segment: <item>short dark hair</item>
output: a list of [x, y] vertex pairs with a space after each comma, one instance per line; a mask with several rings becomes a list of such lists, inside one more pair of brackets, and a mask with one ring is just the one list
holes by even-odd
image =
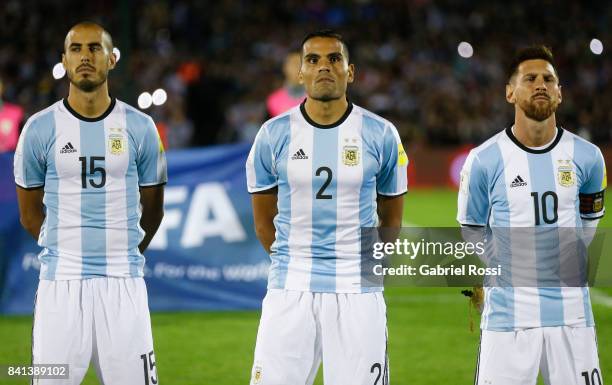
[[348, 46], [342, 35], [330, 29], [323, 29], [309, 33], [304, 37], [300, 46], [300, 50], [303, 51], [304, 44], [309, 40], [317, 37], [332, 38], [338, 40], [343, 46], [346, 56], [347, 62], [349, 59], [349, 51]]
[[510, 81], [517, 71], [520, 64], [525, 61], [530, 60], [539, 59], [544, 60], [551, 64], [554, 69], [556, 75], [556, 69], [555, 65], [554, 58], [552, 51], [549, 47], [542, 45], [534, 45], [525, 47], [518, 50], [509, 66], [508, 71], [508, 81]]

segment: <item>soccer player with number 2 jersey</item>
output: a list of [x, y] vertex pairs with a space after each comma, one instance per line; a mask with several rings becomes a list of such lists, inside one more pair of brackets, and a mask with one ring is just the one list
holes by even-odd
[[[589, 236], [604, 213], [605, 167], [601, 151], [594, 145], [556, 125], [555, 111], [563, 98], [551, 51], [544, 46], [532, 46], [519, 51], [509, 71], [506, 98], [515, 108], [515, 123], [470, 152], [462, 170], [457, 219], [462, 226], [481, 227], [489, 238], [484, 258], [512, 268], [505, 271], [515, 274], [534, 273], [534, 282], [528, 286], [485, 285], [481, 327], [481, 338], [475, 383], [479, 385], [535, 385], [539, 371], [547, 385], [603, 385], [599, 364], [595, 328], [587, 284], [575, 285], [550, 278], [568, 266], [581, 266], [578, 244], [587, 244]], [[521, 250], [529, 250], [533, 258], [517, 261]], [[527, 270], [525, 264], [533, 264]]]
[[32, 116], [24, 126], [15, 155], [14, 172], [22, 224], [43, 249], [38, 257], [41, 263], [40, 280], [35, 303], [32, 345], [33, 364], [69, 364], [69, 379], [35, 379], [34, 384], [80, 385], [92, 359], [101, 384], [138, 385], [158, 384], [146, 289], [143, 278], [144, 252], [160, 224], [163, 214], [163, 187], [167, 178], [164, 152], [153, 119], [109, 95], [107, 77], [116, 64], [111, 35], [96, 23], [84, 22], [73, 27], [66, 36], [62, 61], [70, 81], [69, 96]]
[[302, 44], [300, 78], [308, 96], [302, 104], [264, 123], [258, 134], [247, 161], [248, 189], [252, 196], [256, 234], [272, 259], [269, 275], [268, 291], [263, 303], [251, 379], [253, 385], [311, 384], [322, 360], [324, 382], [328, 385], [368, 385], [389, 383], [386, 346], [386, 309], [381, 286], [363, 284], [363, 276], [369, 273], [361, 265], [361, 228], [381, 226], [396, 229], [401, 225], [403, 196], [407, 189], [407, 158], [395, 127], [388, 121], [350, 102], [346, 96], [347, 85], [354, 80], [354, 66], [349, 63], [348, 50], [341, 36], [329, 31], [320, 31], [306, 36]]

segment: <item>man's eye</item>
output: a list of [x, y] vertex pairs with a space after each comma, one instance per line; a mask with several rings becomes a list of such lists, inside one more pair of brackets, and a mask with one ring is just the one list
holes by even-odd
[[308, 61], [310, 64], [315, 64], [317, 61], [317, 59], [315, 58], [309, 58]]

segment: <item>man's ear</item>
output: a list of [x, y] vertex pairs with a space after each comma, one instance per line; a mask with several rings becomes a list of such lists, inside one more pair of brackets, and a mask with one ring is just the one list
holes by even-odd
[[113, 49], [112, 48], [109, 57], [109, 69], [114, 69], [116, 65], [117, 61], [117, 58]]
[[515, 104], [516, 100], [516, 98], [514, 92], [514, 86], [510, 81], [507, 85], [506, 83], [506, 99], [508, 103]]
[[348, 67], [348, 83], [352, 83], [354, 80], [355, 69], [354, 64], [349, 64]]

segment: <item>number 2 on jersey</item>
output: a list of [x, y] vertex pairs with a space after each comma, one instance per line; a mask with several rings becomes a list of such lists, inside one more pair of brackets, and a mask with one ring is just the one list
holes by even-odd
[[[100, 188], [104, 186], [106, 182], [106, 170], [102, 167], [96, 167], [95, 162], [98, 161], [104, 161], [105, 157], [94, 156], [89, 158], [90, 162], [89, 172], [93, 177], [96, 173], [100, 173], [100, 182], [96, 182], [95, 178], [90, 178], [89, 181], [90, 185], [95, 188]], [[79, 161], [81, 162], [81, 176], [82, 188], [87, 188], [87, 157], [79, 157]]]
[[326, 194], [324, 193], [326, 188], [328, 187], [332, 180], [333, 175], [332, 171], [329, 167], [324, 166], [320, 167], [316, 170], [316, 176], [320, 176], [323, 172], [325, 172], [327, 176], [325, 181], [319, 190], [316, 195], [316, 199], [333, 199], [332, 195], [330, 194]]

